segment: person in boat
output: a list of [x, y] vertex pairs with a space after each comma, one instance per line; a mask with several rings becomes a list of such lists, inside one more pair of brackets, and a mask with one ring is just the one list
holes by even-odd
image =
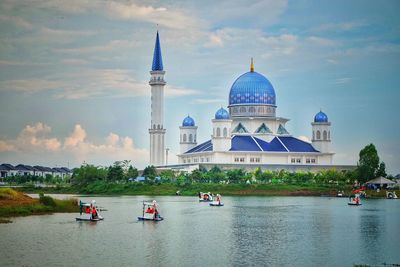
[[82, 215], [83, 211], [83, 204], [81, 200], [79, 201], [80, 209], [80, 215]]
[[154, 219], [157, 219], [159, 215], [158, 211], [155, 207], [154, 214]]
[[98, 218], [98, 214], [96, 209], [94, 205], [92, 208], [92, 219], [97, 219]]
[[216, 200], [220, 206], [221, 203], [221, 199], [220, 194], [217, 194], [216, 199]]

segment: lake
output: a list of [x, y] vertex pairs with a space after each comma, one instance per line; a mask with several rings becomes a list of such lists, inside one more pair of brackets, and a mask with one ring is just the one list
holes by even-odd
[[[400, 263], [400, 200], [372, 199], [363, 200], [363, 206], [347, 206], [347, 198], [309, 197], [223, 197], [224, 207], [211, 207], [206, 203], [199, 203], [196, 197], [155, 197], [160, 207], [160, 213], [166, 220], [159, 222], [138, 222], [137, 218], [142, 212], [142, 200], [152, 200], [153, 197], [131, 196], [119, 197], [95, 197], [97, 204], [108, 210], [101, 213], [105, 220], [98, 222], [76, 222], [74, 218], [80, 214], [58, 214], [15, 218], [11, 224], [0, 224], [0, 266], [256, 266], [353, 266], [353, 264], [368, 264], [372, 266], [381, 266], [385, 263]], [[82, 201], [90, 201], [93, 197], [81, 196]]]

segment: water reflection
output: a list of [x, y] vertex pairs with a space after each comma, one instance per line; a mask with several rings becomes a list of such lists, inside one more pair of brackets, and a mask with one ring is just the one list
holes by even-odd
[[19, 218], [13, 223], [0, 225], [0, 266], [87, 266], [91, 265], [102, 266], [286, 266], [351, 266], [356, 263], [378, 266], [384, 262], [400, 263], [400, 254], [397, 249], [400, 242], [400, 201], [373, 200], [365, 201], [361, 207], [348, 207], [346, 200], [333, 198], [291, 197], [224, 197], [225, 207], [209, 207], [207, 203], [199, 203], [195, 197], [157, 197], [164, 221], [156, 223], [152, 222], [137, 222], [137, 216], [141, 215], [143, 197], [96, 197], [97, 203], [109, 210], [102, 213], [105, 219], [98, 223], [75, 222], [75, 214], [60, 214]]

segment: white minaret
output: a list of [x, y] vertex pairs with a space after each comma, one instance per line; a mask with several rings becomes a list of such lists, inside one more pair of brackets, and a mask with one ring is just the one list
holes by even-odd
[[183, 120], [182, 125], [182, 126], [178, 127], [180, 128], [180, 154], [182, 154], [188, 151], [193, 148], [197, 145], [197, 140], [196, 142], [197, 136], [197, 128], [198, 128], [195, 124], [194, 119], [189, 116], [188, 116]]
[[161, 49], [158, 30], [157, 32], [156, 39], [153, 58], [152, 66], [152, 70], [150, 71], [151, 77], [149, 83], [151, 87], [151, 125], [149, 130], [150, 138], [150, 165], [154, 165], [157, 166], [165, 164], [165, 138], [164, 138], [166, 130], [164, 127], [164, 87], [166, 83], [164, 80], [164, 76], [165, 72], [163, 68]]
[[312, 144], [314, 148], [323, 153], [327, 153], [332, 151], [330, 149], [331, 139], [330, 128], [331, 124], [328, 120], [328, 119], [327, 115], [323, 112], [321, 111], [316, 114], [314, 118], [314, 122], [311, 123], [312, 127]]
[[215, 115], [215, 119], [212, 120], [213, 132], [212, 138], [213, 150], [218, 152], [223, 151], [228, 151], [231, 147], [231, 129], [232, 121], [229, 114], [226, 110], [221, 107], [216, 113]]

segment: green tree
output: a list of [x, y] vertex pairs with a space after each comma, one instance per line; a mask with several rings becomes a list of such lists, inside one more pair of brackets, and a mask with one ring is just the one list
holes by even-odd
[[198, 169], [191, 171], [190, 175], [190, 180], [192, 180], [194, 182], [206, 182], [206, 181], [208, 177], [207, 172], [204, 172]]
[[156, 168], [153, 166], [148, 166], [144, 169], [143, 174], [143, 175], [146, 179], [146, 182], [150, 183], [154, 183], [155, 179], [155, 178], [157, 175]]
[[176, 176], [174, 172], [175, 171], [169, 170], [165, 170], [160, 173], [161, 182], [165, 182], [167, 183], [171, 182], [175, 180], [175, 176]]
[[126, 176], [127, 179], [132, 178], [136, 178], [138, 175], [138, 170], [131, 165], [130, 165], [127, 171]]
[[110, 181], [119, 181], [123, 180], [124, 176], [124, 172], [120, 161], [116, 161], [113, 165], [108, 168], [107, 180]]
[[383, 176], [381, 177], [386, 177], [387, 175], [386, 170], [386, 166], [384, 162], [381, 162], [379, 165], [378, 169], [376, 173], [377, 178], [378, 177]]
[[220, 183], [221, 181], [225, 181], [227, 178], [226, 173], [219, 168], [220, 167], [215, 166], [214, 167], [210, 169], [207, 173], [204, 174], [205, 178], [203, 178], [207, 181], [210, 181], [214, 183]]
[[365, 182], [369, 180], [374, 178], [376, 174], [379, 167], [379, 162], [380, 162], [378, 154], [376, 149], [374, 145], [370, 144], [365, 147], [359, 152], [359, 160], [357, 170], [359, 175], [359, 179], [357, 179], [361, 182]]
[[72, 183], [77, 184], [86, 184], [99, 180], [106, 180], [108, 171], [106, 168], [101, 167], [97, 167], [93, 165], [87, 164], [83, 164], [80, 168], [76, 168], [74, 169], [73, 174], [71, 178]]
[[247, 179], [245, 171], [242, 169], [233, 169], [235, 170], [231, 170], [227, 171], [227, 177], [231, 183], [240, 183], [246, 180]]

